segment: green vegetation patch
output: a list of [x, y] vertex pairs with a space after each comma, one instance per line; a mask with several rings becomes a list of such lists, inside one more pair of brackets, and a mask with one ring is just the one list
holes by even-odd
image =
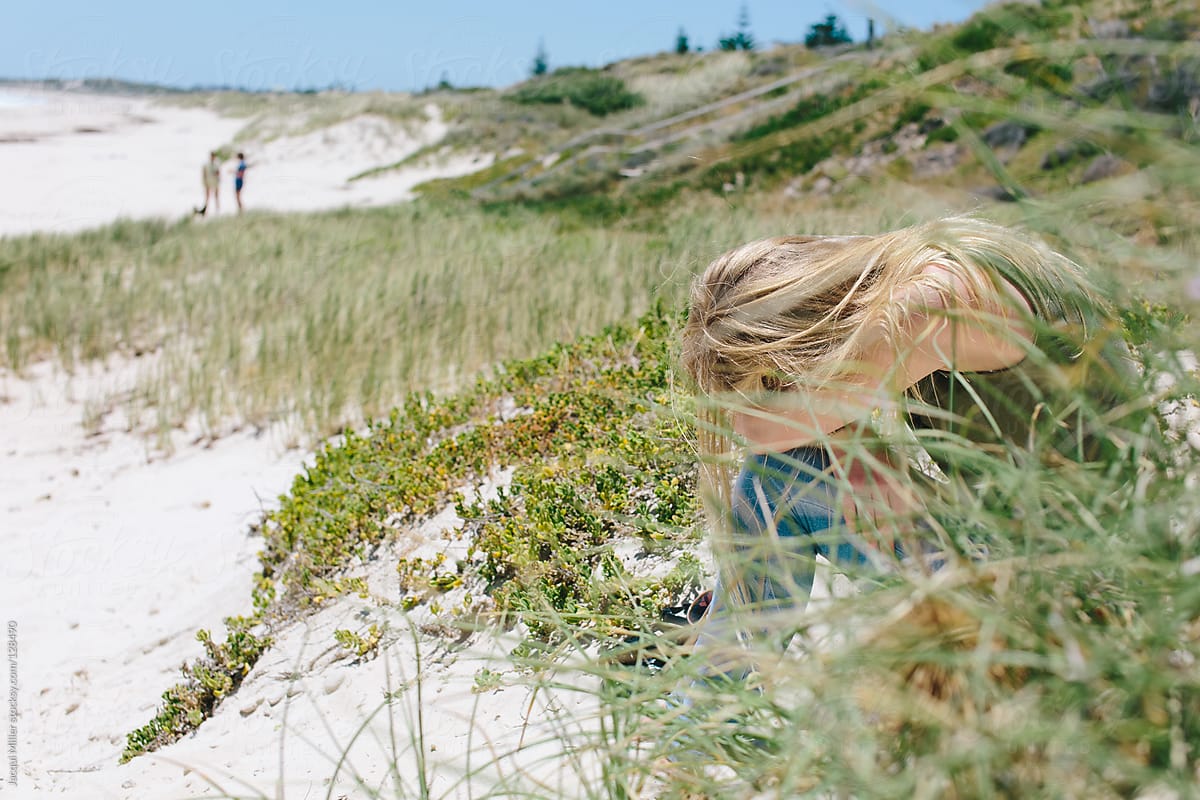
[[733, 141], [741, 142], [759, 139], [776, 132], [809, 123], [827, 116], [862, 99], [887, 86], [886, 82], [876, 79], [870, 79], [860, 83], [847, 86], [836, 92], [830, 93], [818, 93], [802, 99], [785, 113], [774, 116], [734, 137]]
[[533, 159], [531, 155], [524, 153], [494, 162], [491, 166], [465, 175], [446, 178], [438, 178], [423, 182], [415, 186], [413, 191], [431, 198], [442, 197], [446, 198], [455, 197], [462, 199], [469, 198], [471, 192], [492, 182], [504, 178]]
[[923, 71], [958, 59], [968, 55], [1010, 45], [1019, 42], [1043, 41], [1054, 38], [1057, 31], [1071, 24], [1075, 18], [1073, 10], [1065, 7], [1051, 7], [1018, 2], [999, 5], [984, 10], [950, 33], [927, 40], [917, 57], [918, 68]]
[[630, 109], [645, 102], [640, 95], [629, 90], [623, 80], [594, 69], [578, 67], [557, 69], [554, 73], [532, 79], [508, 95], [508, 99], [523, 104], [556, 104], [569, 103], [597, 116]]
[[833, 154], [835, 147], [845, 139], [832, 133], [827, 133], [807, 138], [773, 149], [722, 162], [709, 169], [701, 180], [701, 185], [714, 191], [720, 191], [728, 184], [736, 184], [739, 173], [751, 180], [756, 176], [768, 182], [804, 175], [816, 165]]
[[[499, 375], [449, 399], [414, 394], [388, 418], [323, 449], [263, 524], [264, 545], [253, 595], [255, 616], [235, 621], [225, 645], [216, 645], [202, 632], [210, 659], [184, 668], [185, 681], [164, 693], [164, 705], [149, 724], [130, 734], [125, 758], [162, 746], [198, 726], [251, 667], [269, 640], [249, 636], [249, 627], [261, 623], [267, 630], [347, 592], [366, 593], [361, 579], [345, 576], [346, 567], [362, 562], [402, 524], [415, 522], [450, 503], [462, 484], [483, 479], [494, 466], [517, 467], [513, 488], [491, 504], [458, 502], [472, 546], [459, 574], [442, 570], [442, 561], [402, 560], [394, 593], [405, 608], [468, 581], [483, 584], [506, 620], [524, 620], [533, 636], [550, 640], [566, 621], [589, 620], [600, 638], [646, 627], [699, 576], [694, 559], [685, 559], [662, 579], [632, 578], [611, 547], [620, 536], [638, 536], [649, 549], [696, 538], [695, 472], [684, 422], [655, 410], [670, 403], [670, 350], [679, 321], [659, 307], [634, 325], [607, 327], [600, 335], [553, 348], [541, 357], [506, 364]], [[360, 657], [378, 644], [378, 635], [341, 632], [337, 642]], [[506, 419], [501, 406], [520, 410]]]
[[[761, 178], [768, 183], [805, 174], [864, 129], [865, 125], [861, 120], [849, 126], [849, 130], [830, 131], [805, 137], [779, 146], [722, 161], [704, 172], [700, 180], [700, 186], [719, 192], [728, 184], [737, 184], [739, 173], [745, 179]], [[885, 81], [870, 79], [860, 83], [846, 86], [834, 93], [819, 93], [802, 99], [789, 111], [772, 117], [734, 137], [732, 141], [739, 144], [754, 141], [815, 122], [864, 99], [887, 86]]]
[[[685, 437], [676, 420], [662, 419], [656, 424], [642, 401], [627, 410], [583, 397], [581, 406], [588, 423], [578, 429], [579, 443], [551, 463], [534, 463], [517, 471], [511, 489], [492, 502], [459, 506], [471, 539], [471, 567], [486, 580], [498, 610], [506, 617], [523, 621], [535, 637], [552, 642], [570, 628], [604, 638], [643, 627], [699, 577], [694, 560], [680, 559], [680, 543], [696, 536], [695, 474], [692, 460], [682, 453]], [[612, 543], [632, 537], [640, 538], [644, 552], [658, 552], [677, 566], [663, 579], [636, 578], [613, 550]]]
[[127, 743], [120, 760], [124, 763], [134, 757], [173, 742], [195, 728], [210, 715], [221, 700], [235, 691], [256, 661], [271, 643], [270, 637], [258, 637], [250, 631], [256, 621], [242, 617], [228, 617], [224, 621], [228, 632], [224, 643], [217, 644], [206, 629], [198, 631], [196, 637], [205, 646], [206, 656], [182, 667], [184, 680], [163, 693], [163, 705], [151, 721], [127, 735]]
[[[254, 603], [261, 613], [273, 607], [291, 609], [322, 603], [338, 587], [335, 578], [348, 562], [363, 558], [390, 533], [386, 520], [416, 520], [448, 503], [455, 487], [484, 476], [492, 466], [535, 464], [538, 470], [551, 470], [537, 478], [522, 474], [513, 493], [522, 495], [520, 520], [531, 523], [510, 541], [542, 556], [562, 546], [600, 546], [622, 527], [614, 519], [654, 505], [655, 532], [689, 530], [695, 512], [690, 499], [694, 476], [681, 447], [682, 427], [657, 422], [651, 407], [668, 401], [668, 319], [661, 311], [643, 318], [637, 327], [608, 327], [601, 336], [557, 347], [542, 358], [508, 364], [499, 377], [439, 403], [430, 396], [415, 396], [364, 434], [350, 433], [337, 447], [327, 447], [296, 481], [278, 511], [269, 515], [264, 526], [266, 541]], [[497, 543], [473, 549], [481, 558], [480, 569], [493, 592], [519, 573], [524, 557]], [[645, 484], [648, 494], [637, 504], [618, 505], [612, 492], [590, 492], [585, 499], [580, 481], [611, 474], [618, 463], [625, 488]], [[577, 509], [579, 513], [553, 516], [545, 492]], [[499, 418], [497, 409], [503, 399], [523, 410], [510, 419]], [[498, 509], [462, 508], [467, 518], [480, 521]], [[645, 521], [630, 529], [651, 536]], [[541, 545], [531, 544], [536, 533], [550, 538]], [[551, 475], [572, 475], [574, 479], [551, 480]]]

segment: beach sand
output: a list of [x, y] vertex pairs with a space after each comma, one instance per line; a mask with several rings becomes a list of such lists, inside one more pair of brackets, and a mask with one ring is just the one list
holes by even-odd
[[46, 362], [32, 367], [21, 379], [0, 371], [0, 428], [4, 433], [0, 469], [6, 477], [0, 492], [4, 523], [0, 530], [0, 589], [5, 617], [17, 624], [19, 698], [18, 751], [24, 786], [65, 788], [73, 785], [74, 770], [114, 764], [129, 730], [150, 718], [163, 690], [177, 681], [179, 664], [202, 653], [194, 634], [199, 627], [220, 628], [224, 616], [247, 613], [259, 541], [249, 528], [289, 485], [305, 454], [285, 447], [282, 437], [241, 432], [210, 443], [191, 445], [197, 432], [179, 431], [176, 453], [166, 456], [140, 431], [128, 431], [119, 412], [108, 415], [94, 432], [85, 432], [81, 422], [88, 402], [133, 384], [137, 363], [87, 366], [71, 377]]
[[[494, 156], [481, 153], [431, 154], [431, 158], [360, 180], [349, 179], [369, 170], [392, 165], [441, 140], [449, 130], [435, 104], [424, 106], [425, 118], [403, 122], [374, 115], [361, 115], [322, 128], [261, 141], [244, 137], [232, 144], [251, 119], [225, 117], [205, 108], [185, 108], [144, 98], [0, 87], [0, 173], [6, 190], [0, 194], [0, 236], [37, 232], [67, 232], [96, 227], [121, 218], [183, 218], [205, 203], [200, 171], [211, 150], [226, 146], [243, 148], [249, 164], [243, 198], [248, 210], [309, 211], [347, 206], [383, 205], [411, 199], [413, 186], [429, 179], [469, 173], [490, 165]], [[237, 213], [232, 179], [236, 161], [231, 155], [221, 166], [219, 206], [208, 210], [213, 216]]]

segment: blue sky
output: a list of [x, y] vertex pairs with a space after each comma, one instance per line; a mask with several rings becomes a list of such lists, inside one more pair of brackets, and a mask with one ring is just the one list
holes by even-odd
[[[607, 0], [601, 3], [540, 0], [506, 3], [460, 0], [371, 2], [204, 0], [194, 2], [66, 0], [54, 3], [12, 2], [0, 14], [0, 78], [113, 77], [175, 86], [216, 85], [289, 89], [340, 84], [359, 89], [410, 90], [434, 84], [445, 75], [455, 85], [508, 85], [524, 78], [540, 40], [544, 41], [551, 66], [594, 65], [671, 48], [681, 25], [693, 43], [711, 49], [720, 35], [735, 30], [740, 0], [657, 2], [653, 0]], [[980, 0], [840, 0], [749, 0], [751, 30], [759, 41], [801, 41], [809, 26], [829, 13], [839, 14], [856, 40], [864, 38], [867, 17], [874, 17], [880, 30], [891, 22], [924, 29], [938, 21], [960, 21], [985, 4]]]

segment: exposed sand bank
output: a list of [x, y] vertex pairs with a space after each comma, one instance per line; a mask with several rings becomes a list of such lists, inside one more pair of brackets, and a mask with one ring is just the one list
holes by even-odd
[[0, 370], [0, 471], [6, 476], [0, 488], [0, 554], [0, 609], [17, 624], [19, 697], [18, 752], [21, 787], [74, 787], [80, 770], [114, 765], [128, 730], [148, 719], [162, 691], [177, 680], [179, 663], [203, 652], [193, 636], [200, 627], [220, 628], [224, 616], [247, 613], [260, 540], [249, 528], [288, 486], [303, 464], [303, 453], [285, 448], [281, 438], [239, 432], [205, 446], [187, 444], [195, 435], [179, 431], [179, 448], [170, 457], [156, 451], [142, 432], [129, 433], [119, 412], [106, 417], [98, 432], [88, 435], [81, 424], [86, 402], [134, 380], [136, 362], [106, 368], [96, 365], [70, 378], [47, 363], [34, 366], [22, 380]]

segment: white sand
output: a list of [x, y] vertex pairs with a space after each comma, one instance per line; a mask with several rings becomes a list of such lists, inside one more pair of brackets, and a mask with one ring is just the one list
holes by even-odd
[[6, 189], [0, 195], [0, 235], [45, 231], [71, 231], [98, 226], [121, 217], [180, 217], [203, 200], [199, 167], [209, 151], [232, 138], [246, 121], [222, 118], [210, 112], [156, 106], [146, 100], [59, 92], [7, 92], [0, 93], [0, 133], [0, 170]]
[[[0, 90], [0, 176], [6, 191], [0, 193], [0, 236], [42, 231], [73, 231], [99, 226], [120, 218], [185, 217], [205, 201], [200, 172], [210, 150], [230, 144], [250, 120], [225, 118], [209, 110], [180, 108], [141, 98], [8, 88]], [[407, 123], [367, 114], [313, 132], [290, 135], [263, 142], [240, 140], [249, 164], [243, 198], [247, 209], [293, 211], [388, 204], [411, 199], [413, 186], [429, 179], [469, 173], [492, 164], [491, 154], [443, 153], [393, 171], [355, 181], [349, 179], [372, 168], [389, 166], [442, 139], [449, 129], [435, 104], [425, 106], [426, 119]], [[234, 160], [222, 164], [219, 203], [209, 213], [225, 215], [236, 213], [233, 185]]]
[[19, 733], [20, 786], [71, 786], [73, 771], [113, 763], [133, 722], [147, 717], [162, 691], [174, 682], [180, 662], [201, 653], [193, 634], [200, 627], [219, 627], [224, 616], [247, 613], [259, 539], [248, 535], [249, 524], [285, 490], [304, 461], [301, 452], [284, 450], [278, 439], [236, 433], [207, 447], [187, 446], [188, 433], [180, 432], [180, 449], [170, 457], [155, 453], [143, 435], [127, 433], [119, 414], [108, 417], [98, 433], [87, 437], [80, 422], [87, 400], [133, 384], [137, 363], [107, 369], [95, 367], [70, 379], [47, 364], [36, 365], [22, 381], [0, 371], [0, 430], [5, 433], [0, 451], [0, 502], [4, 523], [0, 530], [0, 609], [18, 625]]
[[[382, 787], [384, 797], [418, 796], [419, 751], [431, 796], [453, 798], [483, 795], [502, 786], [549, 786], [551, 795], [576, 796], [582, 784], [595, 782], [597, 762], [588, 756], [574, 761], [560, 757], [573, 738], [583, 744], [595, 719], [594, 696], [581, 691], [542, 689], [536, 692], [514, 671], [506, 654], [520, 639], [478, 634], [459, 644], [412, 627], [433, 619], [426, 610], [406, 616], [396, 610], [396, 558], [422, 547], [448, 548], [446, 536], [459, 522], [451, 507], [418, 529], [406, 532], [362, 573], [370, 585], [372, 598], [344, 597], [280, 634], [237, 691], [193, 736], [120, 767], [103, 760], [83, 764], [92, 771], [73, 774], [68, 785], [90, 797], [188, 797], [232, 795], [258, 797], [368, 796], [363, 786]], [[380, 653], [361, 661], [335, 645], [334, 630], [364, 631], [370, 624], [388, 625]], [[485, 667], [501, 675], [500, 685], [477, 693], [475, 677]], [[511, 477], [510, 472], [478, 488], [486, 495]], [[389, 689], [394, 695], [390, 707], [383, 701]], [[340, 770], [335, 762], [345, 753], [348, 757]], [[50, 775], [56, 788], [68, 782]]]
[[[433, 154], [429, 159], [394, 170], [351, 181], [352, 177], [381, 166], [390, 166], [441, 140], [449, 130], [435, 104], [425, 106], [426, 121], [409, 127], [377, 115], [363, 115], [316, 131], [277, 139], [258, 145], [252, 142], [244, 145], [248, 165], [243, 200], [247, 208], [293, 211], [308, 211], [344, 205], [359, 206], [384, 205], [413, 198], [412, 187], [429, 179], [469, 173], [491, 165], [493, 158], [478, 154]], [[222, 170], [221, 207], [223, 214], [235, 209], [232, 184], [236, 160], [227, 163]]]

